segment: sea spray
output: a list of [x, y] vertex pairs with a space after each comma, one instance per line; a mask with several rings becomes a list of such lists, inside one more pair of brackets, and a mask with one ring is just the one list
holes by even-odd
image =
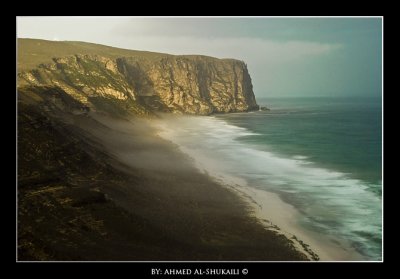
[[[369, 166], [368, 176], [364, 171], [357, 172], [357, 168], [363, 170], [364, 162], [355, 162], [360, 154], [338, 154], [347, 157], [347, 165], [341, 166], [334, 153], [332, 161], [321, 162], [321, 158], [327, 158], [327, 154], [317, 157], [315, 147], [307, 149], [306, 145], [315, 145], [319, 148], [334, 146], [334, 143], [326, 143], [327, 137], [321, 127], [340, 132], [336, 135], [343, 138], [343, 134], [350, 133], [358, 145], [367, 145], [366, 150], [370, 150], [372, 145], [363, 141], [372, 141], [369, 132], [345, 131], [360, 127], [365, 128], [360, 121], [353, 125], [347, 122], [343, 125], [333, 117], [338, 115], [341, 120], [346, 119], [345, 111], [338, 114], [329, 106], [324, 109], [301, 108], [282, 110], [275, 112], [258, 112], [250, 114], [235, 114], [205, 117], [180, 117], [160, 124], [163, 128], [162, 136], [178, 144], [182, 150], [192, 156], [199, 167], [211, 174], [223, 177], [235, 177], [242, 180], [250, 187], [276, 193], [286, 202], [294, 206], [301, 214], [298, 221], [299, 225], [326, 236], [327, 240], [348, 243], [368, 260], [381, 260], [382, 213], [381, 208], [382, 200], [379, 173], [372, 173], [376, 162]], [[312, 131], [312, 121], [331, 121], [319, 126], [311, 138], [310, 135], [303, 136], [299, 130], [293, 133], [291, 138], [287, 139], [293, 124], [293, 113], [305, 122], [306, 132]], [[275, 117], [275, 122], [278, 115], [284, 118], [269, 126], [270, 120]], [[334, 152], [343, 152], [343, 147], [335, 147]], [[381, 142], [377, 142], [374, 150], [379, 150]], [[290, 145], [292, 141], [297, 141], [298, 147], [294, 144]], [[348, 164], [348, 172], [343, 172]], [[326, 114], [321, 120], [320, 114]], [[331, 127], [336, 123], [340, 127]], [[365, 154], [373, 157], [377, 154]], [[351, 146], [355, 143], [347, 142]], [[327, 149], [320, 152], [327, 153]]]

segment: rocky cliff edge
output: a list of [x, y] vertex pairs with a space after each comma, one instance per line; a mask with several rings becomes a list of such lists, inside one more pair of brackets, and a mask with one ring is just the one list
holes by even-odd
[[[123, 50], [99, 45], [73, 42], [55, 42], [27, 39], [18, 39], [18, 46], [18, 87], [26, 89], [32, 87], [39, 88], [43, 86], [48, 91], [49, 86], [62, 90], [84, 106], [96, 110], [131, 112], [135, 114], [144, 114], [156, 111], [191, 114], [208, 115], [214, 113], [243, 112], [258, 109], [253, 91], [251, 79], [246, 64], [242, 61], [231, 59], [220, 59], [204, 56], [176, 56], [164, 54]], [[55, 100], [58, 96], [52, 96]]]

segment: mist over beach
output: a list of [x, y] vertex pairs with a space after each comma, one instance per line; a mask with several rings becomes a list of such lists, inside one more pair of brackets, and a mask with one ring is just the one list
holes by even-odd
[[196, 18], [168, 17], [154, 18], [126, 17], [17, 17], [17, 111], [18, 121], [17, 148], [18, 163], [17, 240], [18, 261], [382, 261], [383, 206], [382, 151], [382, 17], [285, 17], [204, 17]]

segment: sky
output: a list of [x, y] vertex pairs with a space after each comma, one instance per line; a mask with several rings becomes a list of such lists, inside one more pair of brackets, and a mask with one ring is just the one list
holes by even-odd
[[294, 18], [272, 17], [226, 17], [222, 18], [200, 17], [156, 17], [150, 18], [134, 17], [17, 17], [17, 38], [33, 38], [62, 41], [67, 40], [90, 42], [123, 48], [177, 54], [200, 54], [223, 58], [233, 58], [245, 61], [251, 76], [256, 97], [351, 96], [380, 97], [382, 93], [382, 17], [335, 18], [308, 18], [298, 17]]

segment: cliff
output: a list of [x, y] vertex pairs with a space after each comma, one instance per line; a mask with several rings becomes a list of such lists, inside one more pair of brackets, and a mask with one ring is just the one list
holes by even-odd
[[[176, 56], [165, 54], [125, 50], [92, 44], [76, 42], [55, 42], [27, 39], [18, 39], [18, 88], [36, 87], [53, 87], [62, 90], [84, 106], [97, 110], [107, 111], [113, 113], [127, 113], [144, 114], [156, 111], [206, 115], [213, 113], [240, 112], [258, 109], [252, 87], [251, 77], [244, 62], [232, 59], [220, 59], [203, 56]], [[59, 95], [51, 97], [57, 99]]]
[[20, 38], [18, 42], [18, 219], [18, 260], [65, 260], [70, 261], [116, 260], [162, 261], [169, 260], [307, 260], [306, 256], [295, 250], [291, 240], [271, 230], [266, 230], [248, 210], [243, 201], [226, 187], [222, 187], [192, 165], [190, 159], [180, 153], [175, 146], [159, 138], [155, 129], [148, 125], [149, 120], [138, 117], [119, 117], [127, 115], [148, 115], [158, 111], [193, 114], [244, 111], [258, 108], [253, 94], [251, 80], [245, 64], [241, 61], [200, 56], [174, 56], [166, 54], [126, 50], [79, 42], [55, 42]]

